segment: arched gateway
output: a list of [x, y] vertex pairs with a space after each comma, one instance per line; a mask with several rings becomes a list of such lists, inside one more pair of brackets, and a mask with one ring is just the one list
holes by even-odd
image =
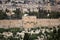
[[28, 28], [35, 27], [37, 22], [36, 16], [24, 16], [22, 19], [22, 23], [24, 28]]

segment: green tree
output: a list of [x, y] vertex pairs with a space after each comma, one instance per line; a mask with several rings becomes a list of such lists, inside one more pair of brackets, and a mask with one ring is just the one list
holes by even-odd
[[5, 12], [2, 10], [0, 10], [0, 20], [3, 19], [7, 19], [8, 17], [6, 13], [7, 12]]
[[13, 11], [15, 13], [15, 17], [18, 19], [22, 19], [22, 14], [20, 9], [15, 9], [17, 10]]
[[38, 11], [38, 18], [43, 18], [44, 16], [44, 10], [43, 10], [39, 8]]
[[60, 16], [60, 12], [58, 12], [52, 11], [50, 14], [50, 18], [59, 18]]

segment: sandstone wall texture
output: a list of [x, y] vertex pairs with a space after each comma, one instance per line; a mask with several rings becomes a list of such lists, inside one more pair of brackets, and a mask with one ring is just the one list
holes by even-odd
[[[60, 19], [37, 19], [34, 22], [28, 22], [28, 21], [26, 23], [23, 20], [0, 20], [0, 28], [15, 28], [15, 27], [18, 27], [21, 28], [21, 27], [24, 27], [24, 28], [31, 28], [32, 27], [40, 26], [41, 27], [41, 26], [48, 26], [49, 28], [50, 26], [52, 27], [52, 26], [60, 25]], [[33, 19], [32, 19], [33, 20]], [[32, 26], [31, 25], [32, 25]], [[31, 27], [30, 26], [31, 26]]]
[[39, 26], [46, 26], [50, 27], [60, 25], [60, 19], [38, 19], [37, 24]]
[[21, 27], [22, 25], [22, 21], [20, 20], [0, 20], [0, 28], [10, 28], [17, 27]]

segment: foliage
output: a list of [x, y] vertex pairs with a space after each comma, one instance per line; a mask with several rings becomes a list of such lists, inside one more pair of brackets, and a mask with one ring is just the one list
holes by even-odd
[[0, 33], [4, 32], [6, 30], [4, 28], [0, 28]]
[[29, 36], [29, 40], [33, 40], [38, 39], [36, 34], [33, 34]]
[[13, 11], [14, 12], [17, 19], [21, 19], [22, 18], [22, 14], [20, 10], [21, 9], [15, 9], [17, 10]]
[[50, 18], [59, 18], [60, 16], [60, 12], [53, 12], [53, 10], [50, 14]]
[[10, 28], [7, 30], [13, 33], [19, 32], [23, 31], [19, 28]]
[[[24, 14], [28, 14], [30, 16], [36, 16], [38, 18], [47, 18], [51, 19], [60, 18], [60, 12], [52, 11], [51, 12], [44, 10], [40, 10], [40, 8], [38, 12], [33, 12], [35, 11], [31, 12], [29, 8], [28, 11], [30, 12], [26, 12], [23, 14], [20, 9], [17, 8], [17, 9], [13, 11], [15, 14], [11, 15], [11, 19], [22, 19], [22, 17]], [[9, 18], [7, 14], [5, 13], [7, 12], [8, 14], [9, 10], [7, 8], [5, 11], [1, 10], [0, 11], [0, 20], [3, 19], [8, 19]], [[49, 14], [49, 15], [48, 16], [48, 14]]]
[[6, 12], [5, 12], [1, 10], [0, 11], [0, 20], [3, 19], [7, 19], [8, 18]]
[[[41, 35], [43, 35], [45, 40], [46, 39], [46, 40], [60, 40], [60, 26], [57, 26], [57, 27], [47, 28], [47, 27], [46, 28], [45, 27], [41, 27], [41, 29], [48, 29], [48, 31], [45, 30], [44, 33], [42, 33], [42, 30], [39, 32], [39, 34], [30, 34], [30, 33], [25, 33], [24, 38], [23, 40], [35, 40], [35, 39], [38, 39], [38, 37], [43, 38]], [[1, 40], [8, 40], [9, 39], [9, 40], [20, 40], [20, 37], [19, 38], [15, 38], [17, 32], [21, 32], [23, 30], [19, 28], [9, 28], [9, 29], [0, 28], [0, 38]], [[3, 35], [1, 35], [3, 32], [7, 32], [8, 31], [8, 32], [12, 32], [14, 36], [11, 37], [8, 37], [8, 38], [4, 38]], [[36, 29], [39, 29], [40, 30], [40, 28], [39, 27], [33, 28], [31, 30], [36, 30]], [[52, 32], [51, 30], [53, 30]], [[58, 30], [57, 30], [58, 27]], [[48, 31], [50, 31], [48, 32]], [[27, 30], [28, 31], [28, 30]]]

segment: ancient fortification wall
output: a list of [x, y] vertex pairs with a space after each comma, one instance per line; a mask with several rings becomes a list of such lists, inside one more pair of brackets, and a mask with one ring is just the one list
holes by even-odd
[[22, 21], [20, 20], [0, 20], [0, 28], [9, 28], [16, 27], [20, 27], [22, 25]]
[[[22, 20], [0, 20], [0, 28], [7, 28], [18, 27], [22, 27], [23, 25]], [[60, 24], [60, 20], [58, 19], [37, 19], [37, 23], [34, 25], [39, 26], [52, 26], [59, 25]], [[28, 24], [27, 27], [29, 28]], [[32, 27], [34, 26], [33, 24]]]

